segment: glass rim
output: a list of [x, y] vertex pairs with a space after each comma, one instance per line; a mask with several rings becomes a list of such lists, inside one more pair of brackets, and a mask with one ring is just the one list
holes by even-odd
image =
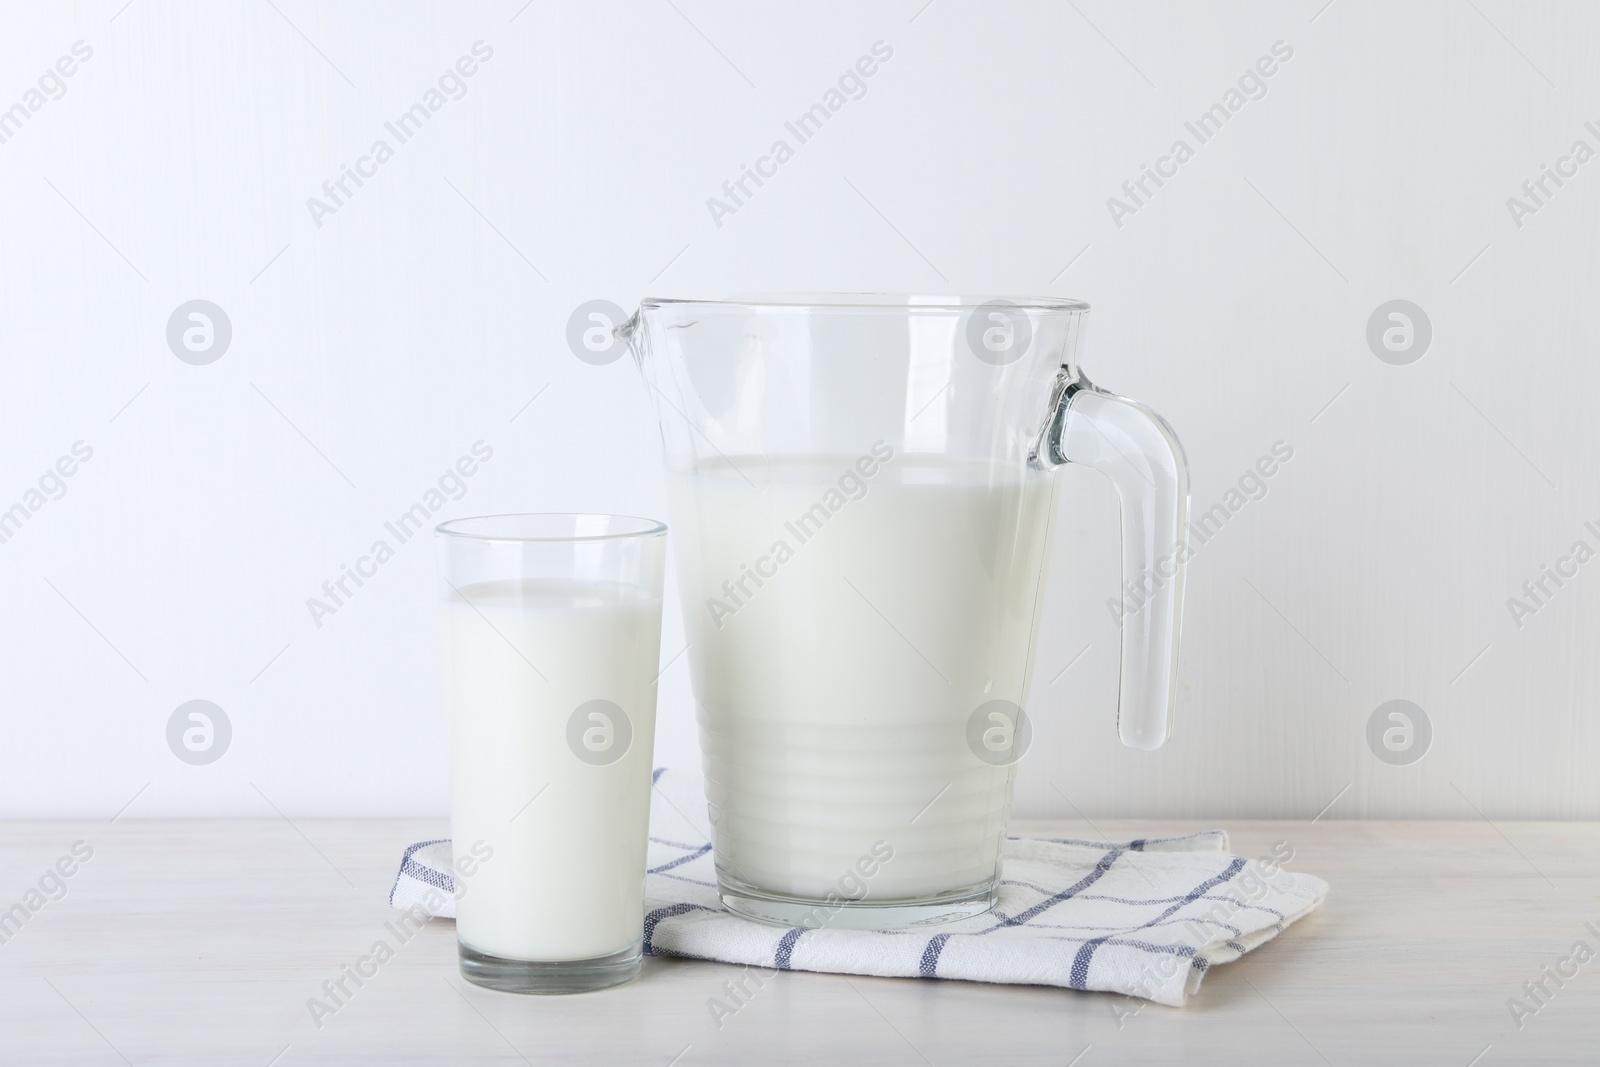
[[751, 294], [744, 299], [734, 298], [715, 300], [661, 297], [644, 297], [640, 303], [640, 308], [657, 308], [682, 306], [715, 309], [787, 309], [863, 311], [969, 311], [996, 303], [1021, 309], [1044, 312], [1087, 312], [1091, 307], [1086, 301], [1065, 297], [1023, 296], [1009, 297], [996, 295], [978, 299], [939, 294], [909, 294], [829, 292], [784, 294]]
[[[570, 543], [616, 541], [665, 535], [668, 528], [662, 521], [640, 516], [574, 512], [534, 512], [530, 513], [507, 513], [462, 517], [437, 524], [434, 528], [435, 536], [452, 539], [496, 543]], [[510, 525], [531, 520], [530, 524], [562, 520], [604, 519], [608, 526], [618, 523], [633, 524], [631, 528], [590, 534], [568, 533], [559, 534], [482, 531], [470, 527], [495, 523]]]

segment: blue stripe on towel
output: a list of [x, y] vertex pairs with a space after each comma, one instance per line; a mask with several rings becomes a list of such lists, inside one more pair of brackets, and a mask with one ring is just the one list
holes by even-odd
[[919, 977], [928, 978], [937, 978], [937, 967], [940, 956], [951, 935], [947, 932], [933, 936], [929, 941], [921, 957], [919, 965]]
[[692, 878], [669, 873], [662, 873], [662, 877], [678, 881], [696, 885], [717, 890], [718, 886], [716, 882]]
[[681, 849], [686, 851], [690, 851], [701, 848], [704, 843], [692, 844], [672, 840], [667, 838], [652, 835], [647, 839], [653, 843], [660, 844]]
[[[399, 875], [408, 876], [434, 886], [442, 891], [453, 895], [454, 891], [452, 876], [421, 865], [413, 859], [413, 855], [422, 848], [441, 843], [449, 843], [450, 839], [435, 839], [414, 844], [405, 849], [400, 867]], [[394, 894], [399, 885], [399, 879], [397, 875], [396, 884], [391, 889], [389, 903], [394, 907]]]
[[648, 955], [654, 955], [653, 935], [659, 921], [697, 910], [712, 912], [714, 909], [691, 903], [681, 903], [657, 909], [647, 914], [644, 921], [643, 952]]
[[795, 945], [806, 932], [805, 928], [794, 928], [785, 932], [777, 945], [774, 955], [774, 966], [781, 970], [791, 970], [792, 953]]
[[649, 868], [647, 873], [655, 874], [664, 872], [692, 861], [710, 852], [712, 847], [709, 843], [701, 846], [693, 852], [680, 857], [653, 868]]
[[1070, 898], [1100, 879], [1114, 862], [1126, 851], [1120, 847], [1114, 847], [1107, 852], [1096, 865], [1094, 870], [1072, 886], [1052, 896], [1015, 916], [1003, 918], [998, 926], [1002, 927], [1021, 925], [1060, 902]]
[[[1210, 878], [1186, 894], [1181, 903], [1173, 904], [1161, 914], [1133, 929], [1145, 929], [1169, 917], [1188, 903], [1205, 895], [1209, 890], [1233, 877], [1244, 865], [1246, 860], [1236, 857], [1221, 873]], [[1075, 957], [1068, 984], [1075, 989], [1086, 989], [1089, 964], [1098, 946], [1108, 941], [1110, 936], [1093, 939], [1084, 943]]]
[[[1225, 902], [1239, 909], [1251, 909], [1271, 914], [1281, 919], [1285, 916], [1282, 911], [1264, 905], [1243, 903], [1230, 896], [1216, 896], [1208, 894], [1194, 899], [1187, 895], [1139, 899], [1112, 895], [1083, 893], [1077, 898], [1084, 900], [1102, 900], [1127, 905], [1142, 906], [1177, 902], [1182, 903], [1190, 903], [1197, 899]], [[1001, 884], [1026, 888], [1042, 894], [1048, 894], [1050, 890], [1035, 883], [1022, 880], [1004, 879]]]
[[1169, 917], [1191, 902], [1202, 897], [1216, 886], [1228, 881], [1244, 867], [1246, 860], [1236, 856], [1222, 872], [1207, 880], [1184, 896], [1180, 902], [1173, 904], [1160, 914], [1137, 928], [1148, 927]]
[[1074, 959], [1069, 979], [1069, 986], [1074, 989], [1083, 990], [1087, 988], [1088, 967], [1096, 949], [1110, 938], [1102, 937], [1085, 942], [1080, 948]]

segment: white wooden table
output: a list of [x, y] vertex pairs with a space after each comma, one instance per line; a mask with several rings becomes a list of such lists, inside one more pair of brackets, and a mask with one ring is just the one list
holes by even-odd
[[[1518, 1028], [1506, 1003], [1584, 940], [1600, 952], [1600, 880], [1600, 823], [1098, 822], [1107, 837], [1129, 837], [1223, 825], [1237, 853], [1259, 858], [1280, 840], [1296, 850], [1290, 868], [1323, 875], [1333, 885], [1328, 905], [1245, 959], [1213, 970], [1188, 1008], [1171, 1009], [1112, 996], [1039, 988], [782, 973], [718, 1028], [706, 1003], [736, 971], [708, 963], [647, 959], [641, 980], [617, 989], [576, 997], [517, 997], [471, 987], [456, 972], [453, 924], [431, 922], [317, 1027], [306, 1002], [381, 937], [393, 943], [386, 897], [404, 844], [447, 834], [439, 821], [0, 822], [0, 910], [19, 902], [81, 840], [94, 852], [19, 928], [0, 926], [0, 1062], [96, 1064], [546, 1063], [709, 1064], [1277, 1064], [1507, 1064], [1600, 1062], [1600, 958], [1585, 964]], [[1014, 823], [1015, 832], [1100, 836], [1082, 822]]]

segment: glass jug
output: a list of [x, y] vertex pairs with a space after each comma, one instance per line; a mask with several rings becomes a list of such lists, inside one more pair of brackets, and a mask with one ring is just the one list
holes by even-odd
[[735, 913], [786, 926], [895, 929], [959, 919], [993, 907], [1017, 758], [1031, 735], [1025, 710], [1054, 512], [1054, 469], [1072, 461], [1110, 476], [1121, 499], [1123, 587], [1119, 729], [1124, 744], [1153, 750], [1166, 740], [1174, 698], [1186, 544], [1188, 477], [1182, 447], [1166, 422], [1146, 407], [1093, 386], [1076, 366], [1086, 304], [1067, 299], [906, 297], [851, 294], [716, 301], [648, 299], [616, 333], [629, 344], [657, 408], [665, 450], [673, 553], [677, 561], [721, 899]]

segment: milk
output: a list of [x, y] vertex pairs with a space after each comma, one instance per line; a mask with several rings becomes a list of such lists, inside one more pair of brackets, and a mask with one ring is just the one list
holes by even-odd
[[[789, 462], [740, 457], [668, 476], [718, 870], [725, 883], [814, 900], [836, 892], [852, 870], [874, 869], [865, 893], [876, 904], [945, 895], [988, 885], [996, 878], [1014, 768], [987, 764], [968, 745], [968, 720], [983, 703], [1002, 698], [1024, 708], [1053, 499], [1049, 474], [895, 454], [881, 442], [871, 454]], [[858, 866], [863, 857], [882, 856], [886, 845], [892, 860]]]
[[[627, 949], [642, 938], [642, 902], [659, 650], [660, 600], [635, 587], [596, 583], [495, 581], [466, 586], [447, 603], [452, 669], [451, 827], [457, 865], [457, 931], [461, 943], [482, 953], [509, 959], [548, 961], [593, 958]], [[624, 710], [632, 732], [625, 755], [599, 766], [579, 758], [569, 745], [569, 721], [579, 706], [593, 700], [609, 700]], [[593, 748], [617, 741], [617, 724], [585, 717], [582, 737]]]

